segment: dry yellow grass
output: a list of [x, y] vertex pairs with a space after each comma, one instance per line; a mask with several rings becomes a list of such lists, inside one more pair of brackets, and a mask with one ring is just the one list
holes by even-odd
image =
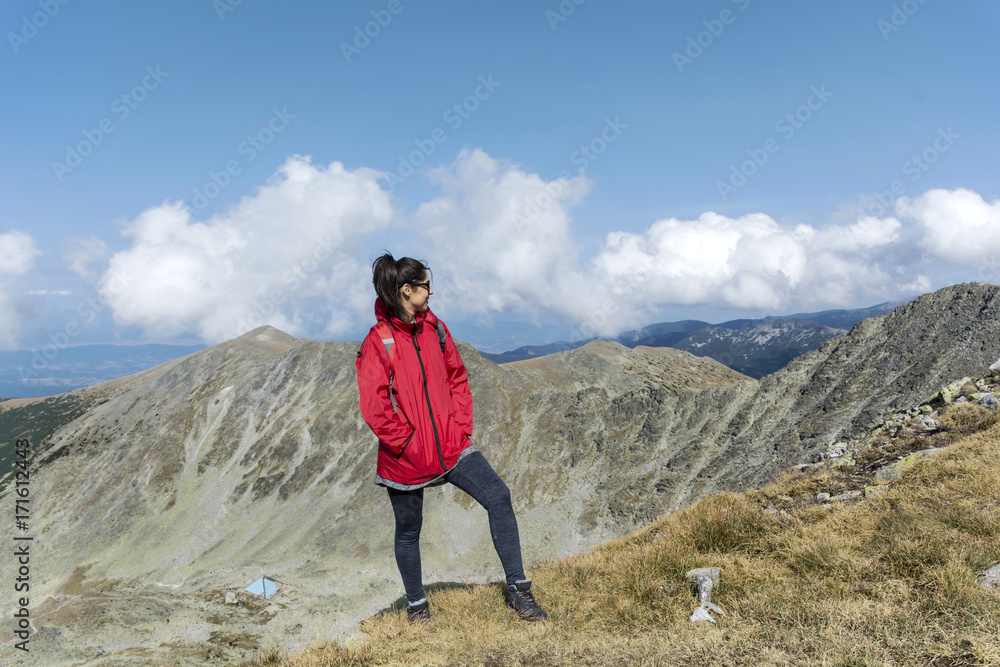
[[[410, 626], [401, 612], [376, 616], [361, 624], [368, 637], [355, 645], [326, 644], [287, 657], [272, 653], [243, 664], [250, 666], [324, 667], [331, 665], [755, 665], [902, 665], [951, 667], [1000, 664], [1000, 595], [978, 587], [975, 576], [1000, 560], [1000, 425], [995, 422], [987, 430], [959, 439], [945, 450], [920, 460], [886, 491], [861, 502], [792, 506], [785, 515], [766, 515], [760, 510], [779, 494], [813, 493], [818, 480], [787, 474], [766, 488], [744, 494], [718, 494], [627, 537], [600, 545], [589, 553], [540, 564], [529, 572], [537, 596], [552, 622], [528, 624], [512, 616], [503, 605], [501, 591], [483, 586], [443, 591], [429, 595], [433, 617], [429, 624]], [[687, 621], [697, 603], [682, 574], [693, 567], [721, 566], [722, 578], [712, 597], [725, 611], [714, 625]]]

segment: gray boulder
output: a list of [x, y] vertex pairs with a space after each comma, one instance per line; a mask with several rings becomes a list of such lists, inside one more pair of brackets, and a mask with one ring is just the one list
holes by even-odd
[[985, 392], [974, 394], [973, 397], [979, 401], [979, 404], [990, 409], [997, 409], [999, 404], [996, 396], [992, 393], [986, 393]]
[[982, 574], [979, 580], [980, 585], [984, 588], [991, 590], [995, 590], [1000, 591], [1000, 564], [997, 564]]
[[935, 431], [939, 429], [940, 423], [939, 421], [929, 416], [923, 416], [917, 426], [917, 429], [926, 432]]

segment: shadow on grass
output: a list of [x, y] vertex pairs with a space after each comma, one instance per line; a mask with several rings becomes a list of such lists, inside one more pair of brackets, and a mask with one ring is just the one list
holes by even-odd
[[[444, 590], [463, 589], [470, 590], [476, 587], [476, 584], [472, 584], [459, 582], [437, 582], [424, 586], [425, 593], [429, 594]], [[407, 600], [405, 595], [397, 599], [389, 606], [376, 613], [375, 616], [379, 616], [405, 610], [407, 606]]]

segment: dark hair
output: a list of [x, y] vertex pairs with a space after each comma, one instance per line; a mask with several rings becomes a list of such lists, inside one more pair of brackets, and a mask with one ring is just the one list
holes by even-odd
[[374, 260], [372, 265], [373, 277], [373, 283], [376, 293], [390, 311], [400, 319], [404, 319], [406, 311], [399, 298], [399, 290], [403, 285], [423, 282], [425, 272], [430, 273], [430, 269], [423, 261], [404, 256], [396, 261], [390, 253], [386, 253]]

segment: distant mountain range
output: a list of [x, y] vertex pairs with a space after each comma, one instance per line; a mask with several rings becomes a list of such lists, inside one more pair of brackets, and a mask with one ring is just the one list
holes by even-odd
[[[600, 340], [612, 340], [631, 348], [641, 345], [652, 347], [671, 347], [687, 351], [697, 356], [709, 357], [741, 373], [757, 379], [781, 369], [793, 358], [811, 350], [817, 349], [828, 340], [842, 335], [863, 319], [885, 314], [911, 299], [879, 304], [868, 308], [846, 310], [842, 309], [757, 319], [738, 319], [716, 324], [695, 320], [658, 323]], [[525, 346], [499, 354], [482, 353], [485, 357], [499, 364], [535, 358], [549, 354], [576, 349], [597, 338], [575, 341], [561, 341], [544, 345]]]
[[[657, 323], [604, 340], [613, 340], [627, 347], [671, 347], [713, 359], [743, 374], [757, 379], [778, 370], [796, 356], [817, 348], [829, 339], [842, 335], [859, 320], [889, 312], [904, 301], [882, 303], [869, 308], [850, 310], [833, 310], [759, 319], [741, 319], [715, 324], [697, 320]], [[205, 349], [205, 345], [167, 345], [163, 344], [123, 345], [102, 344], [70, 347], [0, 352], [0, 398], [21, 398], [53, 395], [140, 372], [166, 362]], [[594, 338], [577, 341], [562, 341], [544, 345], [526, 346], [498, 354], [481, 353], [496, 363], [507, 363], [579, 348]]]
[[130, 345], [97, 344], [60, 348], [54, 346], [37, 350], [0, 351], [0, 397], [15, 398], [44, 396], [57, 394], [136, 373], [205, 348], [205, 345], [178, 345], [156, 344]]

